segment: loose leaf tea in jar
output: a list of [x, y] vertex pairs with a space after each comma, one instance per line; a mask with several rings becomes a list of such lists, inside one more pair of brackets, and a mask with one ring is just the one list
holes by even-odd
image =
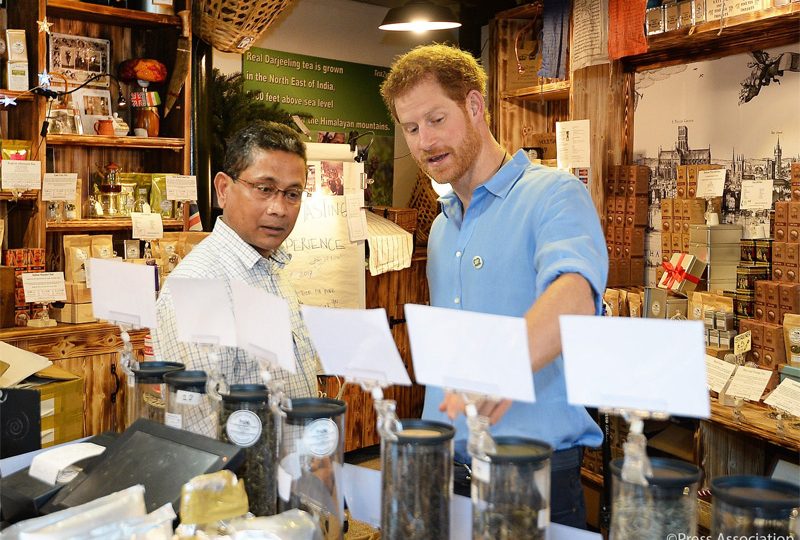
[[228, 394], [222, 394], [222, 404], [219, 421], [220, 440], [234, 444], [244, 449], [244, 462], [237, 471], [237, 475], [244, 480], [250, 511], [257, 516], [270, 516], [277, 512], [276, 490], [277, 436], [276, 422], [270, 408], [267, 389], [264, 385], [254, 384], [231, 385]]
[[382, 471], [382, 501], [381, 538], [388, 540], [418, 540], [445, 539], [449, 537], [450, 501], [452, 474], [454, 428], [446, 424], [432, 421], [407, 419], [401, 421], [402, 428], [392, 437], [382, 436], [381, 447]]

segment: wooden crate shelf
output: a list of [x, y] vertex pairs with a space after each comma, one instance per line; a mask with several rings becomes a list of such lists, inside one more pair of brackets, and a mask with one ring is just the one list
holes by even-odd
[[110, 147], [125, 149], [168, 149], [176, 151], [181, 151], [184, 147], [186, 141], [182, 138], [175, 138], [155, 137], [153, 138], [128, 136], [124, 137], [104, 136], [86, 135], [60, 135], [48, 135], [46, 143], [50, 146], [87, 146]]
[[[20, 195], [19, 199], [24, 200], [37, 200], [38, 196], [38, 190], [27, 190]], [[14, 199], [12, 192], [7, 190], [0, 190], [0, 201], [9, 201]]]
[[181, 19], [175, 15], [166, 15], [150, 13], [142, 11], [104, 6], [71, 0], [47, 0], [47, 14], [57, 17], [75, 19], [90, 22], [118, 25], [123, 19], [126, 26], [155, 27], [181, 27]]
[[716, 58], [763, 48], [769, 48], [797, 42], [800, 38], [800, 4], [796, 2], [785, 6], [775, 7], [714, 21], [701, 23], [692, 27], [667, 32], [648, 37], [648, 52], [622, 59], [626, 66], [640, 71], [650, 69]]
[[[85, 232], [89, 233], [101, 231], [108, 231], [132, 229], [132, 222], [130, 218], [97, 218], [95, 219], [85, 219], [56, 222], [48, 222], [46, 225], [48, 232]], [[163, 226], [165, 230], [183, 230], [183, 220], [179, 219], [163, 218]]]

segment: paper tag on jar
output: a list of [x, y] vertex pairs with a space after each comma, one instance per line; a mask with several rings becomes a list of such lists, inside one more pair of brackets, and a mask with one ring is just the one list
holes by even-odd
[[550, 521], [550, 508], [548, 507], [539, 511], [537, 518], [537, 527], [540, 529], [545, 529], [549, 527]]
[[337, 447], [339, 438], [339, 432], [337, 424], [330, 419], [326, 418], [322, 418], [313, 421], [305, 427], [302, 438], [302, 444], [306, 454], [310, 454], [316, 457], [327, 457], [334, 453]]
[[484, 483], [490, 483], [490, 474], [491, 464], [483, 460], [473, 458], [471, 465], [472, 477]]
[[176, 393], [176, 403], [183, 405], [199, 405], [201, 401], [201, 394], [196, 392], [191, 392], [183, 390], [178, 390]]
[[182, 429], [182, 416], [181, 414], [165, 412], [165, 422], [164, 420], [165, 425], [178, 429]]
[[246, 448], [251, 446], [257, 442], [261, 435], [262, 429], [262, 423], [259, 417], [253, 411], [245, 410], [240, 410], [232, 413], [227, 420], [225, 428], [229, 440], [240, 447]]

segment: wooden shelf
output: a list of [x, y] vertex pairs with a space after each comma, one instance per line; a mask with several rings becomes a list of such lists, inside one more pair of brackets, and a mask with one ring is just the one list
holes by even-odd
[[582, 479], [588, 482], [598, 486], [603, 486], [604, 481], [602, 475], [598, 473], [589, 470], [581, 466], [581, 475]]
[[123, 148], [138, 149], [169, 149], [177, 151], [183, 150], [185, 143], [184, 138], [166, 138], [162, 137], [152, 138], [127, 136], [123, 137], [88, 135], [60, 135], [53, 134], [47, 136], [46, 142], [48, 146], [93, 146]]
[[504, 92], [500, 95], [504, 99], [509, 99], [528, 100], [532, 101], [539, 100], [547, 101], [564, 100], [569, 98], [571, 82], [567, 80], [535, 86], [518, 89], [513, 91]]
[[734, 408], [725, 406], [719, 403], [717, 399], [711, 399], [711, 416], [710, 421], [725, 428], [752, 436], [778, 446], [796, 450], [800, 448], [800, 429], [791, 426], [799, 421], [788, 419], [784, 420], [786, 436], [782, 437], [778, 435], [775, 421], [767, 417], [771, 409], [759, 404], [745, 402], [742, 408], [742, 413], [745, 419], [745, 423], [738, 422], [733, 418]]
[[[24, 200], [37, 200], [38, 196], [38, 190], [28, 190], [23, 192], [19, 198], [19, 199]], [[0, 190], [0, 201], [9, 201], [14, 199], [11, 191], [5, 190]]]
[[117, 25], [148, 27], [174, 27], [181, 28], [181, 19], [175, 15], [164, 15], [151, 13], [138, 10], [134, 10], [104, 6], [71, 0], [47, 0], [47, 15], [84, 21]]
[[800, 3], [796, 3], [762, 10], [754, 13], [738, 15], [720, 20], [705, 22], [689, 28], [680, 29], [648, 37], [648, 52], [622, 59], [626, 65], [639, 71], [649, 69], [721, 57], [733, 54], [747, 52], [761, 48], [769, 48], [797, 42], [800, 38]]
[[[128, 229], [132, 229], [132, 223], [130, 218], [98, 218], [94, 219], [87, 219], [73, 220], [58, 222], [47, 222], [46, 227], [48, 232], [67, 232], [80, 231], [89, 233], [100, 231], [108, 231]], [[165, 230], [183, 230], [183, 219], [163, 218], [163, 226]]]

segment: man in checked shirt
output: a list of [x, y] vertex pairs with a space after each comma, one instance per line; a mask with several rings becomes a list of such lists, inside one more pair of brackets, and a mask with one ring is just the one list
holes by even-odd
[[[219, 365], [213, 366], [200, 347], [178, 341], [170, 281], [176, 278], [214, 278], [229, 281], [236, 279], [284, 298], [289, 304], [293, 332], [296, 367], [295, 375], [280, 369], [272, 372], [272, 379], [283, 380], [286, 393], [290, 398], [317, 396], [317, 359], [300, 314], [296, 293], [288, 280], [283, 268], [292, 258], [281, 245], [291, 232], [298, 216], [307, 175], [305, 146], [295, 131], [281, 124], [258, 121], [237, 132], [228, 143], [223, 171], [217, 173], [214, 182], [223, 215], [218, 219], [211, 234], [188, 254], [171, 273], [162, 290], [157, 303], [158, 328], [153, 331], [154, 351], [158, 360], [183, 362], [188, 370], [219, 371], [229, 384], [262, 383], [257, 360], [241, 349], [226, 347], [219, 354]], [[202, 407], [195, 417], [183, 418], [183, 428], [216, 438], [216, 413], [209, 407]]]

